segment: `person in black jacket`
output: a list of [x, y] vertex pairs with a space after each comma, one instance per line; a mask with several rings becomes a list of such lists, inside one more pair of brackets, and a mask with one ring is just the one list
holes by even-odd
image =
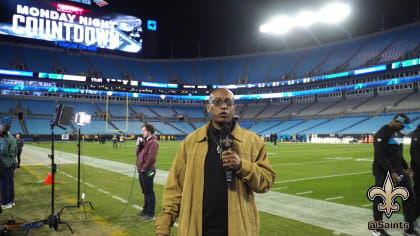
[[[392, 178], [394, 185], [404, 187], [409, 191], [409, 197], [403, 203], [403, 209], [405, 221], [409, 223], [409, 229], [406, 230], [405, 235], [419, 235], [414, 228], [414, 223], [416, 219], [414, 191], [412, 187], [410, 178], [413, 174], [412, 170], [410, 170], [407, 163], [403, 157], [403, 147], [401, 130], [408, 126], [410, 122], [409, 118], [405, 113], [400, 113], [395, 116], [392, 121], [382, 127], [374, 136], [374, 151], [373, 174], [375, 177], [375, 186], [382, 187], [388, 172], [389, 172]], [[378, 205], [383, 199], [379, 197], [375, 197], [373, 204], [373, 213], [375, 221], [382, 221], [383, 212], [378, 211]], [[379, 236], [388, 235], [385, 230], [381, 229], [382, 230], [376, 230], [372, 233]]]
[[412, 134], [410, 150], [411, 158], [411, 167], [414, 173], [413, 179], [414, 185], [414, 190], [416, 197], [416, 217], [420, 216], [420, 123]]
[[17, 134], [16, 134], [17, 150], [17, 156], [16, 154], [17, 160], [17, 168], [20, 168], [21, 156], [21, 155], [23, 148], [24, 144], [24, 140], [22, 138], [20, 133], [19, 133]]

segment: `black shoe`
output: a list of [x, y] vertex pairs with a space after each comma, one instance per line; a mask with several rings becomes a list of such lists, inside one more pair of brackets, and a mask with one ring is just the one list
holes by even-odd
[[147, 215], [140, 220], [142, 222], [148, 222], [153, 221], [157, 218], [154, 216], [147, 216]]
[[404, 236], [420, 236], [420, 235], [414, 228], [410, 228], [412, 229], [409, 229], [404, 232]]
[[142, 212], [136, 213], [136, 216], [143, 217], [141, 216], [145, 216], [145, 212], [141, 211]]
[[382, 229], [380, 229], [372, 231], [373, 236], [392, 236], [386, 232], [386, 231]]

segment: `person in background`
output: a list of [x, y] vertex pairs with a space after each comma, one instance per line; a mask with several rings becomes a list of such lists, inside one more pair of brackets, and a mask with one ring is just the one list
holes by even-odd
[[17, 149], [17, 153], [16, 158], [17, 156], [17, 168], [20, 168], [21, 157], [22, 149], [23, 151], [24, 142], [23, 138], [22, 138], [20, 133], [19, 133], [17, 134], [16, 135]]
[[0, 125], [0, 158], [5, 168], [3, 175], [0, 179], [1, 199], [1, 208], [4, 209], [12, 208], [15, 205], [14, 200], [14, 181], [13, 183], [14, 171], [15, 165], [17, 164], [16, 160], [17, 148], [16, 140], [9, 132], [10, 126], [6, 123]]
[[144, 195], [144, 203], [143, 210], [135, 215], [138, 216], [144, 216], [141, 220], [141, 222], [147, 222], [152, 221], [156, 219], [155, 214], [155, 203], [156, 203], [154, 190], [153, 185], [154, 177], [156, 173], [155, 164], [156, 163], [159, 145], [157, 139], [157, 138], [154, 134], [155, 130], [152, 124], [146, 124], [142, 126], [142, 130], [143, 142], [141, 138], [139, 138], [136, 144], [136, 152], [137, 160], [136, 164], [139, 175], [139, 180], [142, 191]]

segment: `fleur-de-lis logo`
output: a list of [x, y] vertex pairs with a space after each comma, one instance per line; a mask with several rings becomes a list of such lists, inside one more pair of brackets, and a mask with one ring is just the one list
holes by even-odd
[[224, 146], [227, 148], [231, 147], [231, 146], [233, 142], [233, 140], [228, 137], [226, 137], [226, 138], [222, 140]]
[[383, 200], [383, 202], [378, 204], [378, 211], [385, 212], [386, 217], [390, 218], [393, 212], [398, 212], [401, 206], [397, 203], [394, 203], [395, 198], [399, 196], [404, 200], [408, 199], [409, 195], [409, 191], [404, 187], [395, 187], [390, 175], [389, 170], [382, 188], [380, 187], [371, 187], [368, 191], [367, 195], [370, 200], [373, 201], [375, 197], [381, 197]]

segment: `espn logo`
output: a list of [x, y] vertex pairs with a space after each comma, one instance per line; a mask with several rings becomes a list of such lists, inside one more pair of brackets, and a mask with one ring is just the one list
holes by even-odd
[[94, 0], [95, 3], [100, 7], [102, 7], [108, 5], [108, 2], [107, 2], [103, 0]]

